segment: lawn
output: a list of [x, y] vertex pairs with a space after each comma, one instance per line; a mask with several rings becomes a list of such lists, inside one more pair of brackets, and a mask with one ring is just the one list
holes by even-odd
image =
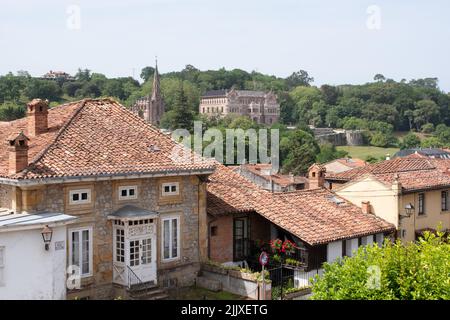
[[369, 156], [376, 157], [374, 158], [380, 159], [381, 157], [385, 158], [388, 153], [392, 157], [400, 148], [385, 148], [370, 146], [338, 146], [337, 149], [339, 150], [343, 150], [348, 152], [350, 157], [354, 158], [358, 158], [364, 160]]
[[189, 287], [187, 288], [183, 288], [170, 292], [170, 299], [179, 300], [241, 300], [245, 298], [228, 292], [223, 291], [215, 292], [205, 289], [197, 287]]

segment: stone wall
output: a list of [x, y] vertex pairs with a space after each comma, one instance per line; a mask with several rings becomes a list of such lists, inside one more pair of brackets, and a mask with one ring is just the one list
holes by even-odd
[[3, 208], [12, 209], [12, 203], [13, 191], [13, 187], [8, 185], [4, 185], [0, 184], [0, 208]]

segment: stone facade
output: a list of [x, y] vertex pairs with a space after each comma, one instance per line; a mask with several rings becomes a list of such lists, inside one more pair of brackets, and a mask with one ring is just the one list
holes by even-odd
[[[92, 276], [82, 278], [82, 285], [81, 290], [68, 291], [67, 298], [111, 299], [120, 295], [123, 291], [121, 287], [113, 284], [113, 229], [112, 222], [108, 216], [125, 205], [132, 205], [147, 210], [157, 212], [160, 216], [156, 219], [157, 241], [154, 247], [157, 251], [157, 283], [161, 286], [186, 286], [194, 284], [201, 262], [206, 259], [207, 245], [206, 204], [206, 187], [202, 177], [192, 176], [173, 176], [173, 177], [124, 180], [110, 180], [90, 182], [81, 182], [62, 184], [49, 184], [36, 187], [23, 188], [0, 185], [0, 207], [11, 207], [13, 202], [18, 203], [17, 210], [23, 212], [63, 212], [77, 217], [78, 221], [68, 226], [68, 230], [87, 227], [92, 228], [93, 241], [92, 250]], [[160, 221], [165, 215], [178, 215], [180, 219], [180, 230], [179, 239], [180, 253], [178, 258], [167, 262], [163, 262], [161, 250], [162, 228]], [[74, 205], [69, 203], [70, 190], [89, 189], [91, 193], [91, 203], [86, 205]], [[180, 196], [167, 200], [161, 200], [161, 184], [167, 181], [177, 181], [180, 186]], [[137, 186], [138, 195], [136, 200], [119, 200], [118, 193], [118, 186], [130, 185]], [[17, 197], [14, 201], [10, 197]]]
[[280, 114], [280, 106], [277, 101], [277, 97], [273, 92], [251, 91], [230, 89], [232, 90], [219, 90], [207, 92], [201, 98], [199, 109], [199, 113], [207, 115], [209, 117], [223, 117], [229, 114], [231, 114], [250, 117], [251, 119], [260, 124], [265, 124], [269, 125], [278, 122]]

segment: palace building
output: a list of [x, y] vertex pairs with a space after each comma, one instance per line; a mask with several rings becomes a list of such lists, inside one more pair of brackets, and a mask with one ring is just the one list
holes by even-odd
[[271, 124], [276, 122], [279, 120], [280, 112], [280, 106], [277, 100], [277, 96], [272, 92], [241, 90], [232, 89], [230, 90], [216, 90], [206, 92], [201, 98], [199, 109], [199, 113], [204, 114], [210, 117], [218, 116], [221, 117], [232, 114], [251, 117], [251, 119], [260, 124]]

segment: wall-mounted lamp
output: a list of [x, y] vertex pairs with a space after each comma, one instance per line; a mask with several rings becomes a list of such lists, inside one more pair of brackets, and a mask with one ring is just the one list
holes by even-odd
[[405, 214], [401, 214], [401, 217], [409, 217], [413, 214], [414, 210], [414, 207], [412, 203], [409, 203], [405, 205]]
[[49, 245], [51, 241], [53, 232], [51, 228], [46, 225], [42, 231], [41, 233], [42, 235], [45, 246], [45, 250], [49, 250]]

